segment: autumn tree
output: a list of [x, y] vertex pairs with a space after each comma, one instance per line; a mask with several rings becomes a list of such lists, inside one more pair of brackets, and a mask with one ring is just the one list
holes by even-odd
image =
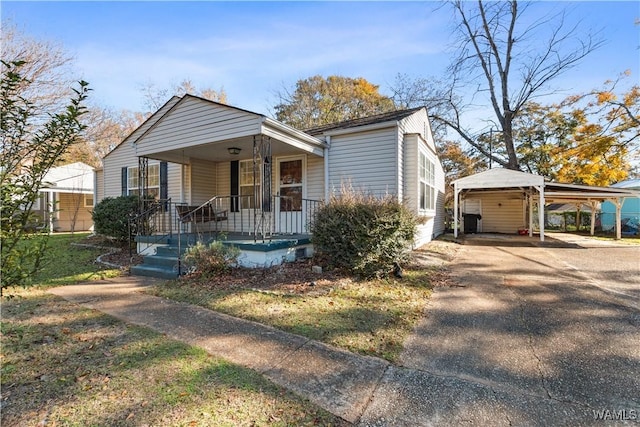
[[453, 189], [450, 185], [454, 180], [480, 172], [487, 169], [487, 165], [482, 157], [476, 154], [465, 151], [457, 142], [449, 140], [444, 140], [436, 145], [437, 153], [445, 174], [445, 206], [451, 206], [453, 199]]
[[557, 179], [564, 182], [573, 182], [591, 185], [608, 185], [626, 178], [631, 169], [631, 163], [640, 162], [640, 85], [634, 84], [628, 90], [618, 91], [618, 84], [625, 79], [619, 78], [614, 81], [605, 82], [604, 86], [586, 93], [570, 97], [561, 104], [560, 108], [568, 109], [578, 122], [572, 136], [571, 142], [561, 154], [564, 162], [558, 171]]
[[395, 110], [395, 105], [392, 99], [379, 93], [379, 86], [375, 85], [360, 77], [354, 78], [339, 76], [330, 76], [326, 78], [317, 75], [297, 82], [294, 91], [284, 90], [278, 93], [279, 102], [274, 108], [276, 119], [293, 127], [303, 129], [367, 116]]
[[[574, 67], [586, 56], [602, 44], [590, 35], [578, 39], [578, 27], [566, 25], [565, 13], [538, 19], [530, 18], [527, 13], [534, 4], [530, 3], [521, 4], [516, 0], [494, 2], [453, 0], [449, 2], [457, 23], [455, 28], [457, 55], [447, 71], [447, 86], [438, 88], [429, 85], [424, 92], [415, 94], [411, 97], [404, 95], [405, 99], [422, 99], [429, 108], [434, 121], [442, 123], [459, 135], [461, 139], [486, 157], [491, 157], [493, 162], [507, 168], [518, 170], [522, 167], [517, 148], [517, 141], [514, 137], [514, 124], [526, 104], [549, 93], [553, 80]], [[504, 151], [490, 152], [485, 144], [479, 143], [479, 136], [485, 134], [489, 128], [502, 138], [501, 145]], [[485, 127], [480, 129], [472, 123], [471, 117], [478, 114], [478, 104], [486, 108], [484, 115]]]
[[32, 234], [27, 233], [32, 218], [31, 210], [39, 194], [46, 173], [67, 150], [77, 142], [84, 126], [79, 120], [85, 111], [84, 103], [89, 89], [86, 82], [81, 81], [76, 88], [72, 88], [73, 96], [65, 106], [44, 120], [37, 113], [42, 110], [24, 95], [23, 89], [28, 83], [20, 72], [26, 63], [19, 61], [8, 62], [2, 61], [2, 78], [0, 86], [0, 246], [2, 263], [0, 269], [0, 295], [5, 287], [19, 285], [27, 285], [36, 271], [40, 268], [40, 261], [46, 247], [46, 230]]
[[79, 142], [70, 148], [64, 157], [60, 159], [59, 164], [64, 164], [79, 161], [96, 168], [101, 167], [103, 157], [119, 144], [145, 120], [145, 115], [139, 112], [133, 112], [126, 110], [115, 110], [105, 107], [90, 105], [81, 119], [86, 128]]
[[561, 182], [606, 186], [624, 179], [630, 170], [631, 163], [638, 160], [638, 152], [640, 141], [640, 88], [636, 85], [620, 93], [615, 89], [619, 81], [606, 83], [604, 87], [582, 94], [571, 96], [559, 104], [546, 106], [535, 103], [526, 104], [514, 124], [514, 137], [519, 142], [518, 153], [522, 165], [527, 171], [540, 174]]

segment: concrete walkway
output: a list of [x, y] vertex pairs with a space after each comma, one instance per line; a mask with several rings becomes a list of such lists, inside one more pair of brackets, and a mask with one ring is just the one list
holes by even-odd
[[[124, 278], [97, 284], [70, 286], [52, 289], [52, 293], [132, 323], [143, 325], [252, 369], [348, 421], [362, 426], [501, 425], [602, 425], [604, 420], [617, 419], [618, 425], [640, 422], [640, 314], [634, 294], [613, 292], [599, 275], [570, 268], [575, 243], [541, 246], [495, 242], [488, 246], [486, 240], [462, 246], [452, 266], [455, 286], [435, 289], [424, 319], [406, 343], [399, 367], [375, 358], [360, 356], [265, 326], [185, 304], [173, 302], [137, 292], [151, 283], [137, 278]], [[628, 258], [631, 265], [615, 267], [634, 269], [634, 257]], [[640, 278], [629, 279], [634, 289]], [[589, 248], [580, 250], [588, 257]]]

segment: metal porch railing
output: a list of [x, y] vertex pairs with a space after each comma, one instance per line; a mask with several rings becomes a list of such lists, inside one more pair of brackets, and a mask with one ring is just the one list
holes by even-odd
[[228, 195], [226, 196], [214, 196], [202, 204], [194, 205], [173, 202], [169, 199], [143, 201], [144, 210], [129, 219], [130, 236], [145, 236], [142, 250], [160, 242], [168, 237], [176, 237], [179, 245], [183, 245], [184, 235], [195, 236], [195, 240], [207, 240], [222, 234], [245, 235], [257, 242], [290, 235], [309, 235], [316, 212], [323, 202], [316, 200], [275, 195], [270, 198], [267, 203], [257, 201], [254, 195]]

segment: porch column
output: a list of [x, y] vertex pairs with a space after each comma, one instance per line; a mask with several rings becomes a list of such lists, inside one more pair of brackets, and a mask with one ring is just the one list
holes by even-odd
[[576, 231], [578, 231], [580, 230], [580, 226], [581, 220], [580, 222], [581, 210], [581, 204], [576, 204]]

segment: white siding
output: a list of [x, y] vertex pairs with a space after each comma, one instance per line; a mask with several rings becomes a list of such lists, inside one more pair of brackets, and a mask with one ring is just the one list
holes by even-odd
[[411, 210], [417, 213], [419, 205], [419, 173], [418, 166], [419, 150], [418, 146], [419, 142], [419, 136], [415, 134], [404, 136], [404, 160], [405, 158], [404, 173], [405, 171], [403, 182], [404, 182], [405, 194], [403, 201]]
[[95, 173], [94, 198], [94, 205], [99, 201], [104, 198], [104, 170], [96, 170]]
[[437, 156], [433, 150], [419, 134], [411, 134], [404, 137], [405, 168], [404, 166], [405, 175], [403, 180], [405, 188], [405, 197], [404, 202], [410, 209], [419, 214], [419, 176], [418, 163], [420, 147], [428, 153], [428, 157], [434, 162], [435, 168], [435, 172], [436, 204], [434, 212], [424, 217], [424, 222], [418, 226], [418, 230], [416, 236], [416, 246], [421, 246], [444, 232], [445, 225], [444, 220], [445, 178], [443, 169]]
[[313, 155], [307, 155], [307, 198], [314, 200], [323, 200], [325, 195], [324, 192], [324, 159]]
[[191, 97], [184, 97], [176, 107], [166, 115], [138, 141], [138, 154], [143, 156], [159, 152], [241, 137], [259, 134], [261, 128], [262, 116], [222, 105]]
[[190, 196], [191, 194], [190, 204], [197, 205], [201, 204], [207, 201], [215, 195], [220, 195], [217, 191], [217, 171], [218, 163], [196, 159], [192, 159], [190, 167]]
[[[121, 171], [122, 167], [138, 167], [138, 158], [135, 153], [135, 149], [130, 143], [124, 143], [115, 148], [103, 161], [104, 165], [102, 175], [102, 193], [97, 201], [99, 201], [106, 197], [117, 197], [122, 195]], [[168, 197], [175, 201], [182, 201], [182, 198], [188, 197], [188, 192], [184, 193], [181, 190], [181, 182], [182, 176], [180, 164], [172, 163], [168, 163]], [[157, 161], [150, 159], [149, 163], [157, 163]], [[188, 189], [187, 185], [184, 189]], [[97, 178], [100, 179], [100, 174]]]
[[435, 181], [436, 188], [438, 192], [436, 203], [436, 213], [434, 219], [433, 231], [432, 231], [434, 238], [444, 233], [445, 229], [445, 189], [446, 191], [445, 174], [443, 168], [438, 158], [436, 156], [437, 161], [435, 164], [436, 168]]
[[103, 161], [104, 179], [104, 197], [117, 197], [122, 195], [121, 187], [121, 167], [134, 167], [138, 165], [138, 159], [131, 144], [124, 142], [117, 147], [105, 157]]
[[391, 128], [336, 136], [332, 137], [329, 158], [329, 184], [331, 192], [339, 193], [343, 185], [351, 186], [357, 191], [364, 191], [376, 195], [397, 194], [397, 180], [398, 172], [397, 163], [397, 132], [396, 127]]

